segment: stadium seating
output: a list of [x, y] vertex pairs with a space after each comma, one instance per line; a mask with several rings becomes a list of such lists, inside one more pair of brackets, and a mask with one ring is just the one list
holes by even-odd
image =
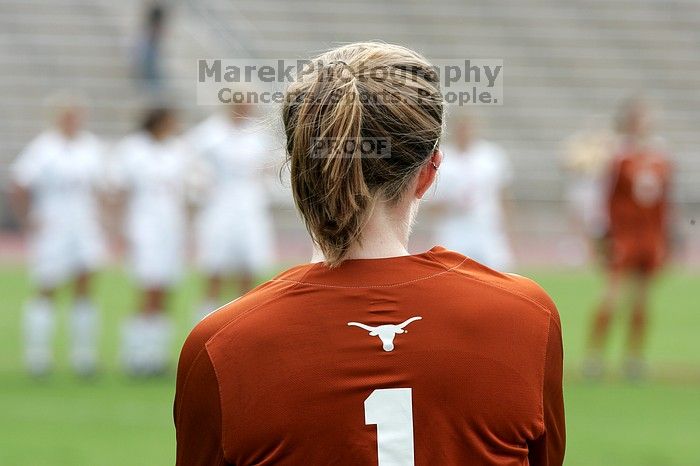
[[[519, 202], [520, 235], [535, 237], [560, 233], [565, 227], [561, 218], [563, 178], [557, 167], [563, 140], [596, 115], [605, 123], [622, 97], [640, 91], [660, 108], [661, 130], [679, 167], [676, 197], [687, 213], [700, 211], [700, 158], [693, 156], [700, 144], [697, 122], [700, 118], [700, 55], [700, 3], [690, 0], [653, 1], [649, 0], [575, 0], [567, 2], [504, 0], [349, 0], [266, 0], [185, 0], [173, 3], [165, 52], [170, 83], [191, 122], [207, 111], [194, 105], [195, 58], [207, 57], [303, 57], [339, 42], [376, 39], [407, 44], [434, 58], [500, 58], [504, 60], [504, 106], [476, 108], [486, 135], [502, 144], [510, 153], [519, 175], [512, 194]], [[143, 98], [131, 81], [129, 55], [141, 23], [144, 4], [135, 0], [0, 0], [0, 62], [6, 71], [0, 77], [0, 102], [5, 114], [0, 120], [0, 161], [3, 167], [41, 126], [41, 98], [53, 89], [67, 86], [84, 88], [95, 108], [92, 128], [113, 138], [132, 128]]]

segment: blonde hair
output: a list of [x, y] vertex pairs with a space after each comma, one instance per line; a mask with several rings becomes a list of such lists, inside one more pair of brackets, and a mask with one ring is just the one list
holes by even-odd
[[[443, 117], [443, 101], [437, 72], [420, 54], [401, 46], [372, 42], [350, 44], [330, 51], [316, 58], [313, 69], [300, 76], [288, 89], [283, 108], [283, 119], [286, 136], [287, 161], [291, 167], [291, 182], [295, 202], [314, 241], [324, 254], [327, 265], [333, 267], [342, 263], [353, 243], [361, 241], [361, 234], [377, 199], [395, 204], [401, 198], [411, 180], [436, 150], [442, 133]], [[386, 143], [387, 152], [375, 150]], [[367, 147], [374, 149], [365, 154]]]

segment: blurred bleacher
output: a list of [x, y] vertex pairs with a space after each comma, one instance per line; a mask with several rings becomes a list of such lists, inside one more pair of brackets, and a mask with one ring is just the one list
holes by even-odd
[[[513, 220], [521, 250], [532, 252], [552, 246], [551, 238], [567, 230], [563, 206], [564, 179], [558, 166], [564, 139], [580, 128], [593, 115], [611, 116], [619, 101], [632, 93], [642, 93], [659, 108], [660, 129], [678, 166], [676, 198], [680, 204], [678, 228], [697, 252], [700, 236], [690, 222], [700, 212], [700, 159], [694, 155], [700, 146], [700, 91], [700, 2], [693, 0], [526, 0], [351, 0], [185, 0], [160, 3], [171, 5], [165, 54], [171, 92], [192, 122], [210, 110], [195, 105], [196, 58], [233, 57], [289, 58], [306, 57], [337, 43], [373, 39], [401, 43], [417, 49], [430, 58], [498, 58], [504, 60], [504, 106], [473, 107], [487, 136], [506, 147], [516, 167], [517, 179], [512, 194], [518, 206]], [[130, 52], [138, 35], [146, 2], [131, 0], [0, 0], [0, 124], [2, 181], [6, 180], [5, 166], [42, 126], [42, 97], [56, 88], [82, 88], [93, 105], [91, 129], [113, 139], [131, 129], [145, 98], [131, 80]]]

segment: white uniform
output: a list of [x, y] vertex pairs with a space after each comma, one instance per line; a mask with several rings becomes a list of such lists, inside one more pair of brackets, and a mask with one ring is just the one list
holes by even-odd
[[256, 272], [269, 264], [273, 247], [272, 221], [270, 217], [268, 195], [265, 184], [265, 171], [271, 164], [271, 150], [264, 133], [251, 125], [235, 126], [226, 115], [214, 115], [193, 129], [188, 136], [189, 143], [198, 155], [198, 159], [208, 176], [203, 205], [198, 218], [197, 229], [198, 263], [204, 271], [213, 275], [223, 275], [239, 272]]
[[567, 165], [571, 176], [567, 181], [566, 196], [573, 214], [580, 224], [574, 225], [577, 228], [583, 227], [585, 235], [592, 238], [601, 238], [607, 229], [607, 220], [605, 212], [606, 173], [615, 145], [614, 137], [606, 131], [587, 131], [576, 134], [567, 141], [566, 147]]
[[465, 153], [452, 153], [447, 149], [444, 161], [440, 168], [437, 190], [437, 197], [448, 205], [447, 216], [437, 229], [438, 242], [446, 247], [460, 252], [490, 267], [500, 270], [507, 269], [512, 266], [513, 258], [503, 226], [502, 191], [512, 180], [512, 171], [507, 155], [497, 146], [484, 140], [474, 141]]
[[176, 137], [160, 142], [145, 133], [137, 133], [127, 137], [118, 145], [112, 170], [113, 181], [116, 187], [127, 192], [129, 196], [125, 227], [131, 250], [131, 263], [134, 275], [139, 283], [145, 288], [170, 286], [180, 278], [183, 267], [185, 245], [186, 193], [188, 163], [183, 144]]
[[57, 131], [48, 130], [32, 141], [11, 167], [12, 177], [17, 184], [31, 192], [30, 222], [32, 226], [31, 239], [31, 266], [32, 274], [41, 287], [54, 287], [64, 281], [73, 278], [79, 273], [96, 269], [104, 257], [105, 243], [99, 220], [96, 193], [104, 178], [103, 149], [97, 138], [90, 133], [84, 132], [72, 139], [67, 139]]

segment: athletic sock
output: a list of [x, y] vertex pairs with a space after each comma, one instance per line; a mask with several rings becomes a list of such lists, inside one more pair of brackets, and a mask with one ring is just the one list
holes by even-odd
[[122, 326], [122, 336], [120, 354], [121, 362], [126, 372], [130, 375], [135, 376], [144, 375], [147, 371], [146, 357], [147, 345], [147, 334], [144, 321], [144, 316], [137, 314], [127, 319]]
[[53, 342], [55, 331], [55, 324], [56, 318], [54, 306], [51, 301], [45, 298], [37, 298], [32, 300], [26, 305], [23, 318], [23, 325], [25, 344], [25, 362], [28, 370], [32, 375], [39, 376], [43, 375], [50, 371], [53, 363]]
[[167, 369], [170, 361], [173, 326], [169, 318], [162, 311], [148, 315], [140, 314], [129, 319], [123, 326], [122, 343], [122, 362], [126, 371], [131, 375], [138, 376], [146, 376], [164, 373]]
[[148, 343], [146, 350], [146, 362], [149, 374], [161, 374], [167, 371], [170, 361], [172, 337], [173, 337], [173, 326], [171, 321], [163, 311], [145, 316], [145, 320], [146, 336]]
[[81, 298], [76, 301], [70, 319], [71, 345], [71, 361], [74, 369], [78, 374], [85, 375], [89, 375], [96, 371], [98, 350], [97, 350], [99, 330], [99, 315], [97, 310], [89, 299]]

